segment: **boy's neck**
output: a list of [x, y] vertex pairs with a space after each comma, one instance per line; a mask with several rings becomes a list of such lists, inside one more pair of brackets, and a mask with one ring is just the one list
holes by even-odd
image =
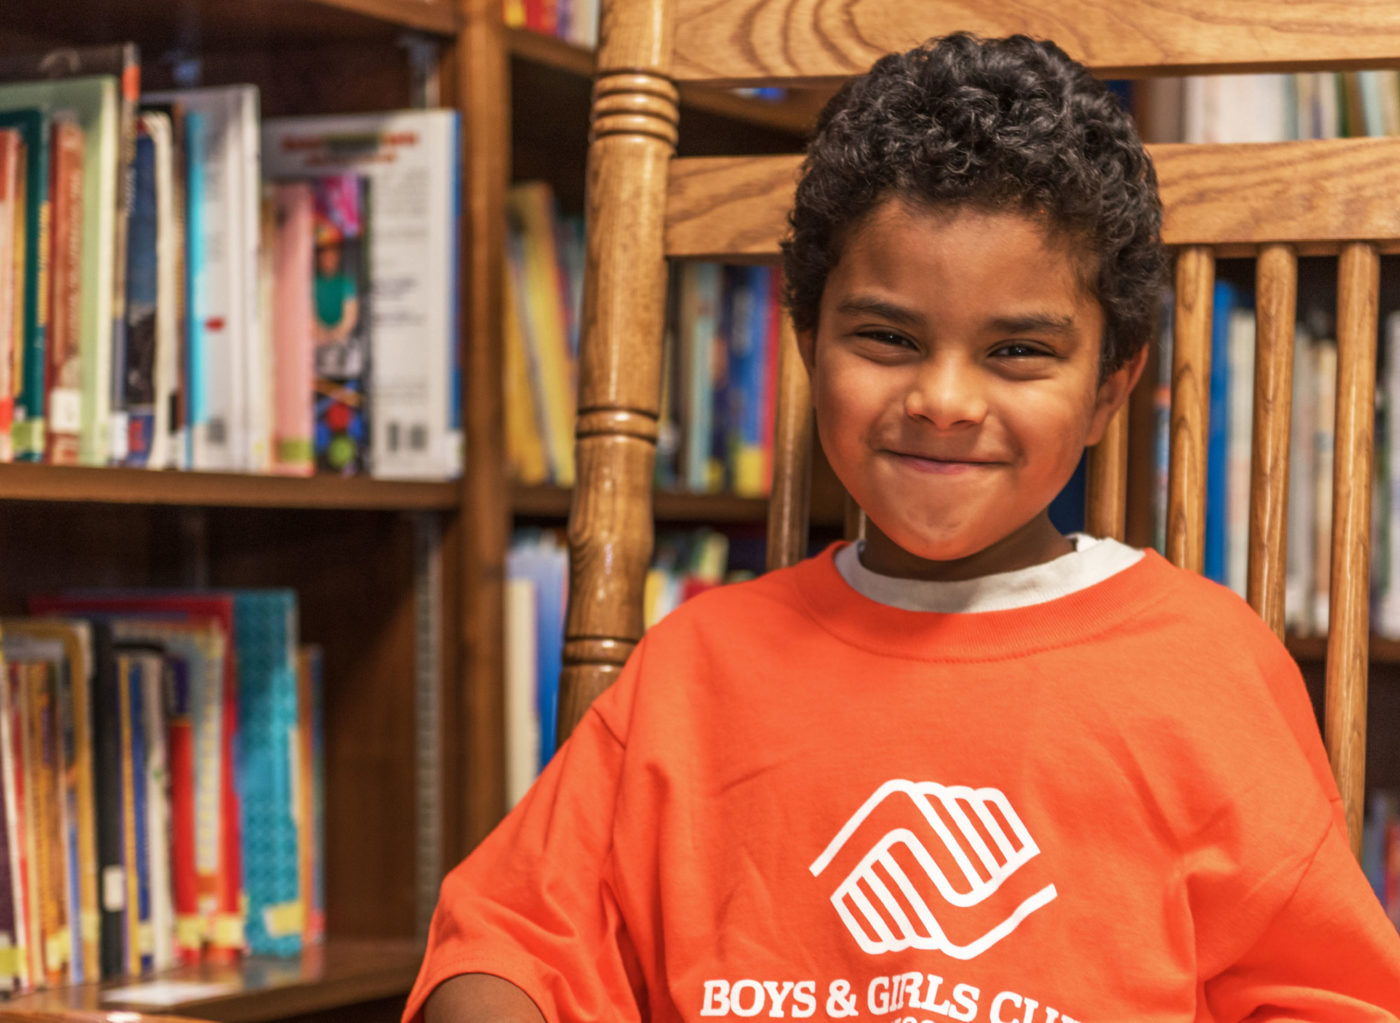
[[932, 560], [919, 557], [900, 547], [867, 518], [864, 541], [860, 553], [860, 562], [867, 569], [882, 576], [932, 581], [960, 581], [1024, 569], [1047, 562], [1071, 552], [1074, 546], [1050, 521], [1047, 513], [1043, 513], [1024, 526], [988, 547], [969, 556], [947, 560]]

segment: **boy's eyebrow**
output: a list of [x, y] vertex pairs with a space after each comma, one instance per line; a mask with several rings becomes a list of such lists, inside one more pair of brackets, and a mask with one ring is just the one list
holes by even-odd
[[843, 315], [870, 315], [912, 327], [922, 327], [926, 322], [924, 316], [916, 311], [888, 301], [871, 296], [854, 295], [844, 299], [838, 304], [836, 312]]
[[1014, 334], [1019, 333], [1043, 333], [1068, 334], [1074, 331], [1075, 322], [1073, 316], [1045, 314], [1027, 314], [1018, 316], [996, 317], [989, 322], [989, 327], [993, 332]]

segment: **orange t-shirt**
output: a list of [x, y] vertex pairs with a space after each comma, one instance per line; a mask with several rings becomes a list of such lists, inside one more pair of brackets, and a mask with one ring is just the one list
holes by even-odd
[[903, 1023], [1249, 1019], [1388, 1020], [1400, 1009], [1400, 943], [1349, 851], [1327, 762], [1296, 665], [1249, 608], [1234, 595], [1153, 555], [1078, 593], [1022, 609], [969, 614], [904, 612], [863, 598], [840, 579], [831, 550], [796, 567], [695, 598], [648, 633], [616, 684], [600, 698], [521, 804], [444, 882], [425, 961], [404, 1017], [414, 1021], [434, 986], [461, 972], [495, 973], [525, 990], [551, 1021], [817, 1018]]

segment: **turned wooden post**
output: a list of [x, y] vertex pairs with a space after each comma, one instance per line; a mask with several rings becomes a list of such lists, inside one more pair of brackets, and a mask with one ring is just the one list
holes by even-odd
[[668, 171], [677, 136], [677, 91], [669, 76], [673, 13], [669, 0], [615, 0], [604, 5], [588, 162], [587, 277], [585, 283], [576, 434], [577, 478], [568, 526], [571, 566], [557, 741], [563, 743], [594, 697], [614, 681], [643, 630], [641, 593], [653, 543], [651, 489], [659, 413], [661, 348], [665, 312], [666, 274], [663, 239]]

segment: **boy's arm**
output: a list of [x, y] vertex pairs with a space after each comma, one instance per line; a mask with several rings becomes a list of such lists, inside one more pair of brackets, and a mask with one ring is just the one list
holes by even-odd
[[1220, 1020], [1299, 1020], [1353, 1022], [1396, 1019], [1400, 1012], [1400, 936], [1385, 914], [1355, 860], [1340, 825], [1332, 825], [1289, 898], [1254, 943], [1233, 964], [1205, 984], [1205, 996], [1213, 1017]]
[[486, 974], [468, 974], [451, 978], [437, 987], [425, 1003], [424, 1023], [544, 1023], [544, 1017], [532, 1000], [519, 988], [504, 979]]

